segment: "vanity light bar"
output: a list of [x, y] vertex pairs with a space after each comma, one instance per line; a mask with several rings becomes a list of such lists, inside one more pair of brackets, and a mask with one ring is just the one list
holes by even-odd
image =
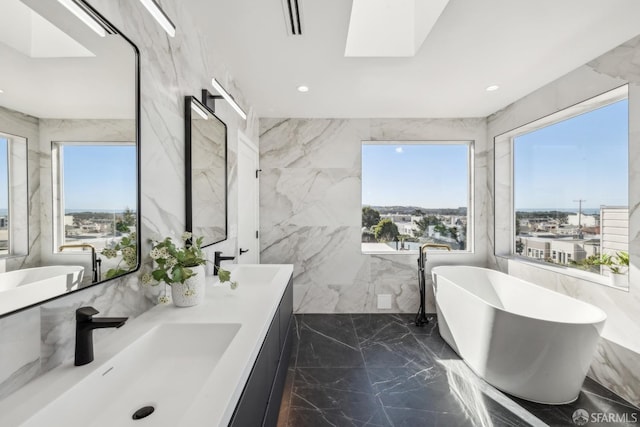
[[201, 107], [194, 102], [192, 100], [191, 105], [191, 109], [195, 112], [201, 117], [205, 120], [208, 120], [208, 118], [207, 114], [203, 111]]
[[247, 120], [247, 115], [226, 90], [217, 82], [214, 77], [212, 80], [212, 85], [217, 92], [227, 101], [236, 112], [240, 115], [243, 120]]
[[158, 3], [154, 0], [139, 0], [159, 24], [167, 33], [171, 37], [175, 37], [176, 27], [162, 9]]
[[78, 0], [57, 0], [62, 5], [101, 37], [105, 37], [108, 34], [114, 34], [117, 32], [113, 28], [95, 13], [84, 3]]

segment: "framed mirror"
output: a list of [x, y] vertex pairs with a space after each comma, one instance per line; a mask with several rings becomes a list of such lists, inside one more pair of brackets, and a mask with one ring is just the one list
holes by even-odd
[[227, 126], [208, 107], [193, 96], [185, 96], [185, 152], [186, 194], [186, 228], [197, 237], [203, 237], [203, 246], [208, 246], [227, 239]]
[[34, 0], [3, 0], [0, 4], [0, 149], [0, 317], [137, 270], [139, 265], [140, 248], [137, 230], [140, 223], [139, 88], [138, 50], [130, 41], [94, 9], [82, 0], [73, 1], [95, 25], [91, 27], [59, 2]]

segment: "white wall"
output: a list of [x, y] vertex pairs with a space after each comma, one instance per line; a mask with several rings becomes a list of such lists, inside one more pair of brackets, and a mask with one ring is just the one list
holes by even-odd
[[[370, 255], [361, 253], [361, 145], [364, 140], [400, 141], [417, 140], [474, 140], [474, 210], [474, 251], [469, 253], [438, 254], [429, 256], [429, 267], [447, 263], [485, 265], [487, 244], [486, 216], [488, 211], [486, 119], [260, 119], [260, 203], [261, 259], [262, 263], [294, 263], [294, 310], [299, 313], [416, 312], [419, 304], [417, 269], [417, 254]], [[377, 294], [392, 294], [392, 310], [377, 310]], [[427, 312], [436, 312], [430, 287], [427, 296]], [[415, 191], [420, 191], [420, 185], [431, 185], [416, 183]]]
[[622, 291], [505, 258], [492, 256], [496, 253], [504, 253], [506, 243], [512, 238], [499, 212], [509, 212], [510, 204], [508, 196], [510, 185], [508, 175], [510, 154], [506, 145], [496, 146], [496, 151], [490, 155], [490, 174], [497, 172], [495, 186], [490, 181], [491, 195], [495, 200], [495, 210], [489, 216], [489, 235], [496, 238], [490, 240], [489, 261], [490, 265], [514, 275], [601, 307], [608, 315], [601, 342], [589, 375], [599, 382], [637, 405], [640, 404], [640, 208], [640, 111], [640, 66], [636, 58], [640, 55], [640, 38], [635, 38], [600, 57], [534, 92], [488, 118], [488, 139], [492, 141], [503, 133], [617, 87], [629, 82], [629, 204], [630, 210], [629, 233], [629, 249], [631, 260], [629, 292]]

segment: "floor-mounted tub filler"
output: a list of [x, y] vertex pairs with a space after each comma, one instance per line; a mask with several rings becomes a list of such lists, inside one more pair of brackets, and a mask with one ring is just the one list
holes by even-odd
[[468, 266], [439, 266], [432, 269], [433, 281], [440, 335], [478, 375], [497, 388], [517, 397], [544, 404], [562, 404], [574, 401], [578, 396], [590, 364], [606, 319], [606, 313], [592, 305], [494, 270]]

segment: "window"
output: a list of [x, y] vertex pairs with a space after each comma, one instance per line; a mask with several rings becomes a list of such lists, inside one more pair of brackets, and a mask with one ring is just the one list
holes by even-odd
[[0, 135], [0, 255], [7, 255], [9, 252], [9, 198], [9, 175], [8, 152], [9, 144], [7, 138]]
[[0, 132], [0, 257], [7, 256], [28, 255], [28, 237], [29, 221], [28, 202], [29, 198], [27, 182], [27, 142], [25, 138]]
[[[58, 252], [59, 246], [85, 243], [91, 245], [98, 251], [114, 245], [124, 236], [128, 236], [137, 230], [136, 195], [137, 182], [136, 161], [136, 148], [134, 143], [54, 143], [53, 148], [54, 174], [54, 203], [57, 213], [54, 223], [56, 234], [54, 251]], [[77, 248], [64, 249], [71, 251]]]
[[529, 251], [524, 254], [518, 248], [528, 246], [529, 241], [544, 241], [551, 248], [553, 256], [543, 261], [603, 274], [609, 271], [601, 266], [601, 254], [615, 255], [628, 250], [628, 106], [627, 91], [625, 87], [600, 96], [541, 120], [544, 124], [528, 126], [526, 133], [516, 133], [513, 139], [513, 182], [515, 253], [530, 257]]
[[421, 244], [428, 243], [447, 244], [454, 250], [469, 251], [471, 247], [472, 226], [471, 197], [472, 143], [467, 141], [419, 142], [393, 141], [366, 141], [362, 146], [362, 251], [373, 253], [391, 253], [418, 249]]

